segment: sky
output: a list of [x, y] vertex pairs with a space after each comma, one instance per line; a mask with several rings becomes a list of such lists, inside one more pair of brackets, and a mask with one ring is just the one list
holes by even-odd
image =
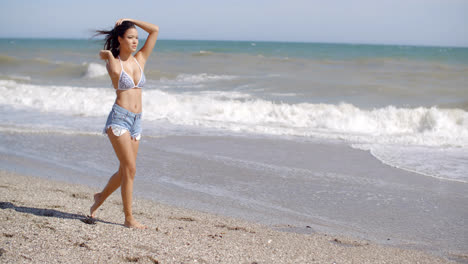
[[[118, 18], [132, 18], [150, 22], [160, 27], [159, 39], [238, 40], [261, 41], [351, 43], [414, 45], [443, 46], [459, 46], [468, 47], [468, 0], [281, 0], [205, 0], [189, 1], [175, 0], [167, 1], [145, 0], [141, 1], [135, 0], [0, 0], [0, 38], [89, 38], [95, 29], [110, 29]], [[141, 30], [140, 37], [145, 38], [145, 34]]]

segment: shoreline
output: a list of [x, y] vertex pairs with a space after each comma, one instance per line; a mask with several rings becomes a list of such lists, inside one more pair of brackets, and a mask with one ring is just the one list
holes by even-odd
[[[86, 263], [101, 262], [182, 263], [451, 263], [451, 261], [422, 251], [379, 245], [368, 241], [342, 236], [315, 233], [305, 234], [278, 231], [266, 226], [242, 220], [188, 209], [184, 209], [138, 198], [134, 198], [134, 213], [138, 220], [151, 228], [144, 230], [129, 229], [122, 226], [123, 218], [119, 189], [97, 211], [98, 219], [94, 225], [82, 222], [92, 203], [92, 196], [96, 190], [80, 184], [74, 184], [21, 175], [1, 170], [0, 175], [1, 211], [2, 231], [0, 246], [2, 253], [0, 260], [5, 263], [24, 261], [36, 263], [43, 262], [73, 262], [86, 259]], [[459, 262], [468, 261], [468, 256], [454, 256]]]
[[[368, 152], [340, 144], [289, 141], [272, 138], [251, 138], [247, 137], [186, 135], [188, 136], [144, 137], [137, 163], [138, 170], [134, 196], [163, 204], [227, 217], [260, 224], [274, 230], [307, 234], [316, 233], [352, 237], [380, 245], [418, 250], [437, 256], [449, 258], [453, 255], [468, 256], [464, 222], [467, 206], [466, 185], [411, 173], [384, 165]], [[119, 164], [109, 142], [100, 136], [82, 135], [11, 133], [2, 133], [2, 146], [14, 146], [0, 151], [0, 169], [25, 175], [74, 184], [85, 185], [91, 188], [103, 186]]]

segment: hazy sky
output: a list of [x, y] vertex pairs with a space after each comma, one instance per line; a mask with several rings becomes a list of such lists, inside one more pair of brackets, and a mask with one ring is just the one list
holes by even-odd
[[[110, 28], [118, 18], [127, 17], [148, 21], [160, 26], [160, 39], [253, 40], [354, 43], [405, 44], [425, 45], [468, 46], [468, 0], [285, 0], [205, 0], [189, 1], [175, 0], [167, 1], [145, 0], [116, 0], [112, 1], [90, 0], [0, 0], [0, 37], [30, 37], [87, 38], [91, 36], [91, 30], [95, 29]], [[145, 37], [142, 31], [139, 36]]]

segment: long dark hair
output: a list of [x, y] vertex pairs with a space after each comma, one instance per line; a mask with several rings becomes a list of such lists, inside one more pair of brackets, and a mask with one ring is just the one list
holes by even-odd
[[125, 21], [120, 24], [120, 25], [116, 26], [111, 30], [110, 31], [104, 30], [96, 30], [96, 34], [93, 36], [103, 35], [105, 36], [105, 40], [104, 47], [105, 50], [110, 50], [115, 58], [116, 57], [118, 56], [120, 52], [120, 44], [118, 41], [118, 36], [123, 37], [126, 31], [130, 28], [136, 28], [135, 24], [129, 21]]

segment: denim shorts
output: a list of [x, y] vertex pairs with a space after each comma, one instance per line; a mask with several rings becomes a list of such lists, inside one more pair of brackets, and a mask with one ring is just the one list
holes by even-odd
[[119, 136], [123, 135], [125, 132], [129, 131], [131, 138], [136, 140], [140, 140], [141, 136], [142, 129], [141, 124], [142, 113], [135, 113], [131, 112], [120, 106], [116, 104], [114, 104], [110, 113], [107, 120], [103, 133], [107, 135], [107, 130], [111, 127], [112, 131], [114, 135]]

